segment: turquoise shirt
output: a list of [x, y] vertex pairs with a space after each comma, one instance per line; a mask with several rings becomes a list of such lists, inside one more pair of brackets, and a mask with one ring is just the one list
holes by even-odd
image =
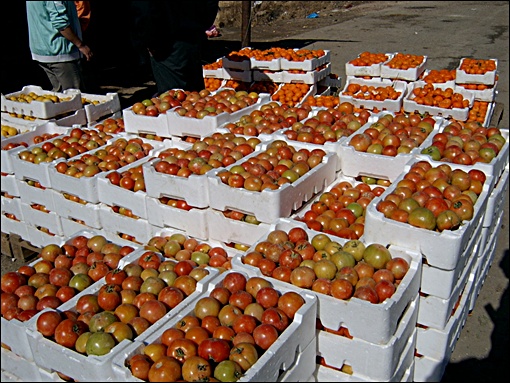
[[50, 63], [65, 62], [79, 59], [82, 56], [77, 47], [63, 36], [60, 31], [70, 25], [75, 34], [81, 39], [82, 35], [76, 8], [73, 1], [26, 1], [27, 16], [29, 37], [29, 45], [31, 53], [33, 59], [40, 62]]

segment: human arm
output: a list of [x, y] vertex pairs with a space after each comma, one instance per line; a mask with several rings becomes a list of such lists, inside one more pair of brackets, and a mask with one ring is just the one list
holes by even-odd
[[60, 31], [60, 32], [64, 37], [75, 45], [86, 58], [88, 62], [92, 57], [92, 52], [90, 48], [80, 40], [80, 38], [75, 34], [70, 26], [67, 26], [67, 27], [61, 30]]

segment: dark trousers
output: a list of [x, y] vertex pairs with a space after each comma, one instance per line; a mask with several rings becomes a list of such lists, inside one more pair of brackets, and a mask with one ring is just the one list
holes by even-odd
[[198, 42], [190, 42], [178, 41], [173, 43], [167, 52], [159, 54], [150, 58], [152, 70], [159, 94], [172, 89], [180, 89], [192, 91], [199, 91], [205, 88], [203, 77], [201, 54], [202, 43]]
[[84, 91], [84, 84], [82, 76], [82, 69], [80, 60], [75, 60], [75, 61], [56, 63], [44, 63], [38, 62], [39, 66], [44, 70], [53, 87], [52, 91], [59, 92], [69, 89], [76, 89]]

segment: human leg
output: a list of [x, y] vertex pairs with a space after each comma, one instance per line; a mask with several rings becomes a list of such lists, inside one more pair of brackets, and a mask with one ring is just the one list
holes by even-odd
[[51, 65], [47, 63], [40, 63], [39, 61], [38, 65], [43, 69], [47, 76], [52, 86], [52, 91], [57, 92], [61, 90], [61, 86], [57, 76], [54, 72]]

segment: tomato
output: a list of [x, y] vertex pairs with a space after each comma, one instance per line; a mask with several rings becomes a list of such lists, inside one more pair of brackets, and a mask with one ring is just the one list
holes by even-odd
[[384, 268], [387, 262], [391, 259], [391, 255], [388, 249], [382, 245], [376, 243], [372, 243], [366, 247], [363, 253], [363, 257], [364, 261], [376, 269], [380, 269]]
[[197, 280], [192, 277], [189, 275], [180, 275], [175, 279], [174, 284], [173, 286], [180, 289], [184, 293], [186, 297], [189, 296], [195, 291], [197, 283]]
[[356, 289], [353, 295], [353, 297], [371, 302], [372, 303], [379, 303], [379, 297], [376, 291], [373, 287], [366, 285], [356, 288]]
[[196, 325], [192, 326], [186, 330], [185, 339], [189, 339], [193, 341], [198, 345], [199, 345], [205, 340], [209, 338], [209, 334], [207, 330], [199, 325]]
[[107, 326], [104, 331], [112, 334], [115, 340], [116, 344], [120, 343], [123, 339], [134, 340], [134, 333], [132, 329], [128, 324], [123, 322], [117, 321]]
[[201, 320], [207, 316], [217, 317], [221, 309], [221, 303], [215, 298], [210, 296], [206, 296], [199, 299], [195, 305], [194, 309], [194, 313], [197, 318], [201, 319]]
[[134, 305], [130, 303], [122, 303], [116, 307], [114, 311], [114, 313], [122, 323], [129, 323], [130, 320], [135, 317], [139, 315], [139, 309]]
[[168, 356], [163, 356], [156, 362], [150, 367], [148, 374], [148, 380], [151, 382], [174, 382], [180, 380], [182, 377], [182, 370], [181, 365], [175, 358]]
[[291, 278], [291, 283], [296, 286], [310, 289], [312, 285], [316, 278], [315, 272], [310, 268], [306, 266], [300, 266], [293, 270], [292, 269]]
[[195, 355], [185, 360], [182, 366], [182, 374], [183, 380], [190, 382], [197, 381], [206, 381], [210, 379], [213, 373], [211, 365], [209, 361], [205, 358], [201, 357], [197, 355]]
[[148, 251], [146, 251], [140, 256], [138, 260], [138, 264], [144, 269], [152, 268], [157, 270], [162, 262], [160, 258], [156, 252]]
[[198, 354], [198, 346], [195, 342], [190, 339], [184, 338], [184, 331], [183, 333], [183, 338], [176, 338], [169, 344], [167, 348], [166, 355], [173, 357], [183, 364], [186, 359]]
[[132, 327], [136, 334], [136, 336], [138, 336], [148, 329], [151, 325], [149, 321], [146, 319], [139, 316], [137, 316], [129, 320], [128, 324]]
[[63, 319], [56, 327], [54, 333], [55, 341], [59, 344], [65, 347], [69, 348], [74, 349], [76, 341], [80, 335], [88, 330], [87, 325], [83, 322], [70, 319]]
[[376, 283], [375, 287], [374, 288], [376, 292], [379, 299], [379, 302], [383, 302], [385, 299], [389, 298], [393, 295], [396, 290], [396, 289], [395, 285], [391, 282], [383, 279]]
[[445, 210], [440, 213], [436, 218], [436, 222], [437, 230], [441, 232], [441, 231], [446, 230], [453, 230], [458, 229], [462, 221], [461, 220], [457, 213], [451, 210]]
[[76, 306], [75, 305], [76, 311], [80, 314], [82, 314], [89, 311], [96, 313], [98, 313], [101, 309], [101, 308], [98, 303], [98, 296], [93, 294], [85, 294], [81, 296], [77, 299]]
[[453, 201], [450, 210], [457, 214], [461, 221], [467, 220], [471, 220], [473, 217], [474, 213], [474, 209], [473, 204], [464, 199], [462, 199], [458, 198]]
[[86, 355], [104, 355], [110, 352], [112, 348], [116, 345], [113, 335], [107, 332], [93, 332], [88, 338], [86, 344]]
[[58, 325], [63, 319], [61, 315], [56, 311], [46, 311], [41, 313], [37, 319], [36, 326], [37, 330], [43, 335], [49, 337], [53, 336], [55, 334], [55, 330]]
[[256, 302], [260, 304], [263, 308], [267, 309], [271, 307], [276, 307], [280, 296], [280, 293], [275, 288], [271, 287], [263, 287], [258, 290], [255, 298]]
[[386, 269], [390, 270], [393, 273], [395, 280], [401, 280], [405, 275], [409, 269], [409, 263], [404, 258], [400, 257], [393, 257], [386, 265]]
[[26, 275], [16, 271], [12, 271], [4, 274], [1, 278], [1, 289], [3, 292], [12, 293], [19, 287], [22, 285], [26, 285], [29, 279]]
[[246, 342], [241, 342], [231, 349], [229, 356], [229, 360], [238, 363], [244, 373], [246, 371], [256, 363], [259, 357], [257, 349], [254, 344]]
[[126, 365], [129, 369], [133, 375], [135, 377], [142, 380], [148, 380], [148, 376], [149, 370], [152, 364], [153, 364], [149, 357], [143, 354], [135, 354], [126, 361]]
[[284, 331], [290, 323], [290, 318], [286, 315], [284, 311], [276, 307], [266, 308], [261, 317], [261, 322], [273, 325], [280, 333]]
[[228, 360], [230, 352], [230, 345], [228, 341], [224, 339], [214, 338], [209, 338], [204, 340], [199, 344], [198, 349], [198, 355], [206, 360], [218, 363], [224, 360]]
[[232, 293], [229, 299], [229, 304], [230, 304], [239, 308], [244, 311], [245, 308], [251, 303], [252, 303], [254, 299], [250, 293], [245, 290], [239, 290], [233, 293]]
[[424, 207], [418, 207], [411, 212], [408, 217], [408, 223], [413, 226], [430, 230], [434, 230], [436, 227], [436, 219], [432, 211]]
[[222, 286], [227, 288], [231, 293], [233, 293], [239, 290], [245, 290], [247, 279], [242, 273], [238, 272], [229, 272], [225, 277], [222, 282]]
[[119, 292], [114, 287], [119, 285], [110, 284], [106, 284], [104, 289], [99, 292], [97, 298], [98, 305], [104, 310], [110, 311], [114, 311], [121, 303], [121, 296]]
[[282, 294], [278, 300], [277, 307], [283, 311], [290, 319], [294, 318], [295, 314], [301, 306], [305, 304], [305, 301], [303, 297], [297, 293], [292, 291], [289, 291]]
[[86, 288], [88, 287], [94, 282], [91, 277], [90, 277], [86, 274], [78, 273], [73, 276], [69, 282], [69, 286], [81, 292], [82, 291]]
[[337, 278], [331, 282], [331, 295], [336, 298], [345, 300], [350, 298], [353, 294], [354, 290], [354, 288], [351, 282], [350, 282], [346, 279], [339, 279]]
[[223, 305], [227, 304], [229, 300], [231, 293], [226, 287], [220, 286], [215, 286], [217, 287], [213, 288], [209, 294], [209, 296], [214, 298], [216, 299]]
[[142, 304], [139, 310], [139, 316], [148, 320], [152, 324], [153, 324], [163, 317], [167, 313], [167, 309], [165, 305], [158, 300], [154, 299], [155, 300], [149, 300]]
[[118, 319], [112, 312], [108, 311], [102, 311], [94, 314], [90, 320], [88, 328], [89, 331], [94, 332], [104, 331], [105, 328], [112, 323], [118, 320]]
[[235, 321], [236, 318], [243, 313], [238, 307], [228, 304], [222, 307], [217, 317], [221, 320], [220, 321], [223, 326], [232, 326]]
[[262, 323], [255, 328], [252, 335], [254, 339], [257, 346], [264, 350], [266, 350], [277, 340], [278, 336], [278, 331], [272, 324]]

